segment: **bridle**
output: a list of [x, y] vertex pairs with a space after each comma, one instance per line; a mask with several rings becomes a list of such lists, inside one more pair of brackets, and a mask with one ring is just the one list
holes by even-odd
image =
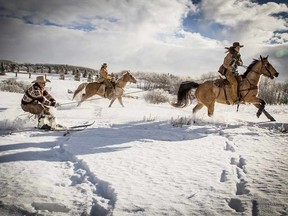
[[[262, 75], [266, 76], [265, 75], [270, 78], [273, 79], [274, 77], [272, 73], [267, 65], [269, 64], [268, 60], [267, 63], [264, 63], [262, 59], [261, 62], [261, 66], [260, 70], [253, 70], [252, 68], [250, 72], [253, 73], [251, 72], [258, 74], [258, 75]], [[263, 69], [263, 67], [264, 67], [266, 71], [267, 71], [269, 75], [259, 72], [260, 71], [264, 70]], [[248, 77], [246, 77], [249, 83], [251, 84], [251, 83]]]
[[[261, 60], [261, 66], [260, 70], [251, 69], [250, 71], [251, 73], [255, 73], [261, 76], [262, 75], [263, 75], [265, 74], [258, 72], [260, 71], [264, 70], [263, 69], [264, 66], [266, 70], [269, 74], [269, 76], [266, 75], [268, 77], [273, 78], [273, 76], [271, 72], [267, 66], [267, 64], [262, 61], [264, 60]], [[250, 79], [248, 79], [250, 78], [246, 76], [246, 80], [248, 81], [250, 87], [247, 89], [242, 89], [239, 91], [248, 91], [243, 97], [243, 98], [248, 94], [250, 90], [253, 90], [258, 89], [258, 86], [254, 84], [252, 84]]]

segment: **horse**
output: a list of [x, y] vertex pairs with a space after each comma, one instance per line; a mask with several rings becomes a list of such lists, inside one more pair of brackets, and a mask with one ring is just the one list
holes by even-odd
[[[115, 87], [111, 98], [107, 98], [111, 100], [111, 101], [109, 105], [110, 108], [117, 98], [123, 108], [124, 106], [122, 101], [122, 97], [124, 93], [124, 89], [126, 86], [128, 82], [136, 83], [137, 82], [133, 75], [128, 71], [126, 71], [120, 78], [116, 80]], [[85, 93], [82, 96], [77, 106], [80, 106], [80, 104], [89, 98], [95, 95], [100, 95], [98, 96], [104, 97], [104, 95], [99, 94], [100, 92], [98, 91], [101, 85], [105, 85], [102, 83], [98, 83], [97, 81], [95, 82], [87, 83], [83, 83], [79, 85], [77, 89], [75, 91], [72, 100], [83, 90], [85, 89]]]
[[[186, 81], [181, 83], [177, 95], [177, 102], [171, 102], [170, 104], [175, 107], [179, 107], [182, 108], [188, 106], [192, 100], [196, 97], [197, 101], [196, 105], [193, 109], [193, 116], [204, 106], [206, 106], [208, 110], [208, 116], [213, 116], [214, 110], [215, 102], [228, 105], [233, 104], [230, 92], [231, 88], [227, 80], [225, 85], [223, 82], [224, 79], [218, 79], [216, 80], [208, 80], [201, 84], [191, 81]], [[240, 78], [238, 82], [238, 93], [240, 97], [242, 103], [249, 103], [254, 105], [258, 110], [256, 115], [258, 119], [263, 112], [270, 121], [276, 121], [265, 109], [265, 101], [258, 97], [260, 79], [262, 75], [271, 78], [269, 79], [274, 79], [274, 77], [278, 77], [279, 73], [275, 69], [268, 61], [268, 56], [264, 57], [260, 56], [260, 59], [253, 59], [253, 61], [247, 68], [246, 72], [242, 75], [239, 76]], [[196, 89], [194, 95], [192, 95], [192, 89]], [[221, 83], [224, 85], [219, 85]]]

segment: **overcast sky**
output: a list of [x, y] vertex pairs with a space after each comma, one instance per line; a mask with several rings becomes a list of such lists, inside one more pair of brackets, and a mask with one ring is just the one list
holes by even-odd
[[118, 72], [124, 70], [166, 73], [195, 76], [210, 72], [217, 71], [222, 62], [225, 55], [225, 47], [231, 46], [234, 41], [238, 41], [245, 46], [241, 50], [242, 57], [245, 65], [249, 65], [253, 59], [269, 55], [270, 63], [280, 72], [280, 79], [288, 79], [288, 13], [287, 0], [274, 1], [228, 0], [205, 0], [201, 1], [181, 0], [53, 0], [46, 1], [34, 0], [0, 0], [0, 24], [1, 28], [0, 41], [0, 59], [12, 60], [22, 63], [52, 63], [76, 65], [99, 69], [104, 62], [108, 63], [110, 72]]

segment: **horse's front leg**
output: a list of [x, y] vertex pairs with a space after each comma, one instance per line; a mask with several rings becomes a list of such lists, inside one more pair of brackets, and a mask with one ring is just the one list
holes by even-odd
[[110, 108], [116, 99], [114, 96], [111, 100], [111, 101], [108, 107]]
[[258, 104], [254, 104], [254, 106], [258, 108], [258, 112], [256, 114], [257, 117], [259, 118], [262, 113], [263, 112], [266, 117], [271, 121], [276, 121], [265, 109], [266, 102], [263, 100], [258, 98], [259, 102]]
[[264, 109], [263, 108], [263, 112], [267, 118], [271, 121], [277, 121]]
[[266, 102], [263, 100], [259, 98], [256, 98], [257, 100], [258, 101], [253, 103], [255, 107], [259, 108], [258, 109], [257, 113], [256, 114], [257, 117], [259, 118], [265, 108]]
[[124, 107], [122, 99], [122, 96], [120, 96], [119, 98], [118, 96], [118, 100], [122, 107]]

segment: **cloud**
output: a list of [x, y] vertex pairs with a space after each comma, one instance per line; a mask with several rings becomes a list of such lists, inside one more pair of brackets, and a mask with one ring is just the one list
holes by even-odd
[[[110, 71], [115, 72], [127, 69], [134, 71], [146, 71], [195, 76], [217, 70], [224, 58], [224, 47], [230, 45], [235, 41], [239, 41], [245, 45], [242, 52], [243, 60], [250, 62], [254, 58], [259, 57], [259, 53], [276, 52], [284, 48], [287, 44], [287, 19], [276, 15], [288, 12], [287, 7], [283, 4], [270, 3], [261, 5], [247, 1], [204, 0], [197, 5], [188, 0], [174, 0], [170, 1], [162, 0], [125, 0], [121, 1], [109, 0], [59, 1], [55, 0], [38, 2], [33, 0], [20, 1], [12, 0], [8, 1], [0, 0], [1, 47], [0, 57], [21, 62], [42, 63], [59, 63], [85, 66], [98, 69], [103, 62], [108, 62]], [[201, 20], [202, 27], [198, 27], [199, 32], [192, 29], [198, 23], [194, 21], [189, 30], [183, 24], [191, 15]], [[288, 78], [285, 56], [280, 58], [272, 54], [271, 59], [277, 59], [277, 64], [281, 64], [282, 76]]]

